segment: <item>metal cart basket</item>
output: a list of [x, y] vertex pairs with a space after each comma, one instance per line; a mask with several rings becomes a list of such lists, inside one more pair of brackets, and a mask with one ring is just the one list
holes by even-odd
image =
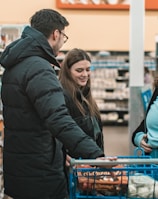
[[[149, 156], [143, 156], [118, 156], [118, 159], [116, 161], [104, 160], [93, 160], [85, 159], [81, 160], [71, 159], [71, 166], [69, 178], [69, 189], [70, 199], [88, 198], [105, 199], [103, 198], [114, 199], [145, 199], [149, 198], [154, 199], [158, 199], [158, 158], [153, 159]], [[109, 165], [113, 165], [112, 167]]]

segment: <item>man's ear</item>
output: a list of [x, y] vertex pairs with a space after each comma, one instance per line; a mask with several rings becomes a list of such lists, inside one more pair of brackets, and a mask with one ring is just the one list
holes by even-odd
[[59, 36], [58, 30], [54, 30], [56, 31], [53, 31], [50, 35], [48, 39], [48, 43], [49, 43], [51, 47], [53, 47], [55, 43], [57, 40], [57, 39]]
[[56, 41], [58, 39], [59, 35], [59, 31], [57, 29], [54, 31], [53, 32], [51, 35], [53, 41]]

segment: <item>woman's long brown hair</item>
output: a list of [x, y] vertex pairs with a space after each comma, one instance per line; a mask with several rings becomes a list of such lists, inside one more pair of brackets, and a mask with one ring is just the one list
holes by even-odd
[[86, 95], [82, 95], [82, 97], [84, 101], [87, 105], [90, 112], [91, 116], [95, 116], [98, 118], [100, 118], [100, 113], [98, 109], [97, 105], [93, 97], [92, 98], [91, 86], [91, 82], [90, 77], [85, 87], [80, 88], [72, 78], [71, 76], [70, 69], [72, 65], [82, 60], [86, 60], [90, 62], [91, 64], [91, 60], [89, 56], [84, 50], [80, 49], [74, 48], [66, 54], [65, 58], [61, 64], [61, 69], [59, 73], [59, 79], [63, 87], [63, 88], [67, 90], [71, 96], [74, 102], [82, 114], [85, 115], [85, 111], [84, 108], [81, 103], [77, 98], [77, 93], [79, 92], [84, 93], [84, 92], [88, 93]]

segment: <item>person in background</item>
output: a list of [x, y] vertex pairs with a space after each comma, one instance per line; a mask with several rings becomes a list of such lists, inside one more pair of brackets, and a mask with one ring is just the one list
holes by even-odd
[[94, 159], [100, 157], [104, 157], [104, 153], [91, 137], [83, 132], [69, 114], [65, 102], [62, 88], [52, 65], [60, 67], [55, 57], [68, 38], [64, 30], [69, 24], [66, 18], [56, 11], [51, 9], [43, 9], [36, 12], [30, 19], [31, 26], [25, 27], [20, 38], [6, 47], [0, 58], [0, 63], [5, 69], [2, 79], [2, 86], [1, 95], [3, 106], [4, 130], [3, 170], [4, 172], [4, 193], [16, 199], [64, 199], [67, 195], [67, 183], [65, 175], [65, 161], [66, 155], [63, 150], [63, 145], [68, 150], [70, 155], [75, 158], [89, 158]]
[[152, 89], [153, 83], [153, 79], [152, 74], [151, 74], [149, 69], [147, 69], [149, 68], [145, 66], [144, 69], [144, 84], [147, 85], [149, 85]]
[[102, 129], [102, 125], [99, 111], [96, 103], [93, 97], [92, 98], [91, 85], [91, 81], [90, 77], [91, 71], [90, 69], [91, 65], [91, 60], [89, 55], [84, 50], [75, 48], [68, 52], [63, 61], [61, 64], [61, 69], [59, 75], [59, 79], [62, 85], [64, 90], [64, 94], [67, 108], [68, 108], [69, 112], [72, 117], [84, 132], [88, 135], [93, 138], [93, 139], [102, 150], [104, 150], [103, 139]]
[[138, 127], [136, 129], [132, 134], [132, 142], [134, 146], [143, 148], [145, 154], [149, 155], [153, 158], [158, 158], [158, 122], [157, 118], [158, 112], [158, 79], [155, 79], [154, 81], [155, 89], [153, 93], [147, 109], [145, 117]]

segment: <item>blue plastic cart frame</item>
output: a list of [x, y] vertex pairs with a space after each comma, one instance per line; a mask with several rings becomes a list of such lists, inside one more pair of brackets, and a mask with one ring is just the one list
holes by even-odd
[[[129, 176], [133, 176], [133, 173], [137, 173], [149, 176], [157, 180], [158, 178], [158, 158], [153, 159], [149, 156], [137, 156], [133, 155], [135, 156], [119, 156], [117, 160], [116, 161], [102, 160], [89, 160], [91, 159], [81, 160], [73, 159], [71, 160], [71, 164], [72, 166], [70, 170], [69, 181], [69, 188], [70, 194], [69, 198], [72, 199], [87, 199], [85, 198], [94, 199], [140, 199], [140, 197], [129, 197], [127, 192], [125, 196], [121, 191], [118, 195], [106, 196], [108, 195], [101, 196], [96, 194], [92, 195], [82, 194], [78, 188], [77, 189], [78, 183], [78, 178], [81, 176], [78, 176], [78, 171], [85, 172], [90, 172], [101, 171], [99, 172], [106, 171], [126, 171], [126, 175], [129, 181]], [[122, 168], [109, 168], [111, 169], [103, 168], [99, 168], [99, 167], [100, 166], [107, 165], [105, 166], [112, 165], [118, 165], [116, 164], [122, 165], [126, 165]], [[77, 168], [76, 165], [80, 165], [82, 164], [92, 165], [99, 166], [97, 167], [91, 168]], [[154, 199], [158, 199], [158, 198], [153, 197]]]

